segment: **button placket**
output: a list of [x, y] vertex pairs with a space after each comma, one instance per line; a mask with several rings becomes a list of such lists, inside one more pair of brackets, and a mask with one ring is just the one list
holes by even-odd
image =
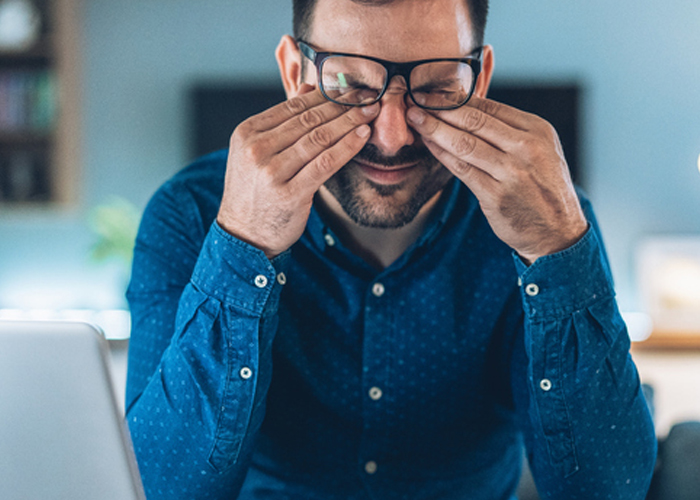
[[382, 398], [383, 394], [383, 391], [378, 387], [372, 387], [369, 391], [369, 395], [372, 400], [377, 401]]
[[362, 405], [364, 427], [360, 455], [363, 464], [363, 468], [367, 478], [378, 474], [378, 462], [375, 458], [381, 456], [374, 437], [381, 426], [381, 422], [386, 421], [389, 401], [385, 401], [384, 389], [388, 389], [389, 384], [386, 359], [389, 349], [387, 343], [392, 333], [393, 324], [391, 320], [392, 303], [397, 298], [392, 294], [388, 294], [390, 284], [384, 283], [382, 279], [378, 279], [367, 284], [368, 292], [366, 296], [365, 315], [365, 331], [363, 357], [363, 370], [362, 385], [365, 396]]
[[372, 475], [376, 473], [377, 472], [378, 466], [376, 462], [371, 460], [367, 462], [366, 461], [364, 469], [367, 474]]
[[264, 275], [260, 274], [255, 277], [254, 282], [255, 286], [262, 289], [266, 287], [268, 283], [268, 278]]
[[385, 291], [385, 287], [381, 282], [376, 282], [373, 286], [372, 288], [372, 292], [374, 296], [378, 298], [383, 296], [386, 290]]

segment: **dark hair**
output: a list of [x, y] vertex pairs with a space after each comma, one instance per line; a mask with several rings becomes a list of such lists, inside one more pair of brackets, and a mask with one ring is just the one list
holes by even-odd
[[[308, 39], [312, 22], [313, 12], [315, 5], [318, 0], [293, 0], [293, 28], [294, 36], [298, 39]], [[483, 45], [486, 24], [488, 12], [488, 0], [466, 0], [473, 26], [475, 39], [474, 41], [477, 46]], [[370, 5], [382, 5], [390, 3], [396, 0], [350, 0], [356, 3], [360, 3]]]

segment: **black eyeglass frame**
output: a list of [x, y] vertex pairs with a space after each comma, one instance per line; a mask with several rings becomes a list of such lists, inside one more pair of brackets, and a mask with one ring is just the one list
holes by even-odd
[[[359, 107], [371, 105], [381, 100], [394, 76], [403, 76], [406, 82], [408, 94], [417, 106], [429, 110], [445, 110], [456, 109], [467, 103], [473, 96], [482, 67], [481, 62], [484, 46], [477, 47], [465, 58], [440, 58], [428, 59], [399, 63], [359, 54], [336, 52], [321, 52], [315, 50], [306, 42], [298, 38], [296, 41], [302, 54], [313, 62], [317, 70], [317, 77], [320, 89], [324, 97], [332, 102], [347, 106]], [[338, 56], [345, 56], [361, 58], [378, 63], [384, 67], [387, 74], [384, 86], [375, 100], [371, 102], [353, 103], [346, 103], [337, 101], [329, 97], [326, 93], [323, 85], [322, 68], [326, 60]], [[410, 82], [410, 75], [414, 68], [423, 64], [434, 62], [461, 62], [470, 66], [474, 75], [471, 87], [466, 98], [462, 103], [446, 107], [425, 106], [417, 102], [412, 93]]]

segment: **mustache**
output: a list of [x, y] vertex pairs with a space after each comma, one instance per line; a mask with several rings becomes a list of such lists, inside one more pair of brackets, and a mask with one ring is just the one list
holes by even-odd
[[391, 156], [383, 155], [375, 145], [367, 143], [359, 153], [354, 158], [365, 162], [389, 166], [402, 165], [435, 159], [426, 146], [405, 146], [398, 151], [395, 155]]

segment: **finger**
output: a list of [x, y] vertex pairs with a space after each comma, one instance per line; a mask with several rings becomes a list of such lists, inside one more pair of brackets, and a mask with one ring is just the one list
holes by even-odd
[[437, 144], [429, 140], [423, 140], [426, 146], [434, 156], [472, 191], [479, 200], [482, 200], [491, 193], [493, 193], [498, 183], [499, 182], [486, 172], [473, 165], [455, 156]]
[[537, 116], [499, 102], [489, 99], [473, 96], [468, 102], [466, 107], [474, 108], [492, 117], [497, 119], [510, 126], [519, 130], [524, 131], [532, 130], [533, 126], [533, 122], [539, 119]]
[[[475, 107], [465, 106], [453, 110], [435, 111], [429, 113], [433, 116], [457, 129], [468, 132], [484, 140], [494, 147], [504, 152], [510, 151], [516, 143], [522, 140], [523, 132], [519, 129], [515, 128]], [[412, 110], [410, 114], [415, 114]]]
[[246, 124], [253, 131], [260, 132], [270, 130], [289, 120], [289, 119], [317, 106], [329, 102], [317, 89], [297, 96], [282, 102], [246, 120]]
[[308, 163], [334, 145], [354, 129], [373, 120], [379, 111], [379, 103], [359, 108], [354, 108], [331, 121], [309, 131], [296, 142], [273, 158], [273, 168], [279, 169], [279, 173], [282, 177], [291, 178]]
[[465, 163], [471, 164], [486, 172], [492, 177], [499, 180], [505, 178], [508, 173], [505, 166], [506, 157], [505, 153], [474, 134], [459, 129], [418, 108], [411, 108], [406, 115], [412, 127], [421, 135], [424, 141], [430, 141]]
[[372, 134], [369, 125], [363, 124], [345, 135], [331, 147], [325, 150], [302, 168], [289, 182], [290, 189], [297, 191], [306, 196], [313, 196], [324, 183], [358, 154]]
[[[318, 130], [324, 125], [346, 114], [350, 116], [349, 120], [355, 127], [367, 121], [364, 117], [373, 117], [379, 105], [358, 108], [343, 106], [326, 100], [326, 102], [311, 108], [300, 114], [295, 116], [266, 133], [269, 147], [272, 152], [277, 153], [295, 144], [308, 134], [325, 134], [326, 132]], [[323, 143], [326, 137], [319, 136], [319, 142]]]

